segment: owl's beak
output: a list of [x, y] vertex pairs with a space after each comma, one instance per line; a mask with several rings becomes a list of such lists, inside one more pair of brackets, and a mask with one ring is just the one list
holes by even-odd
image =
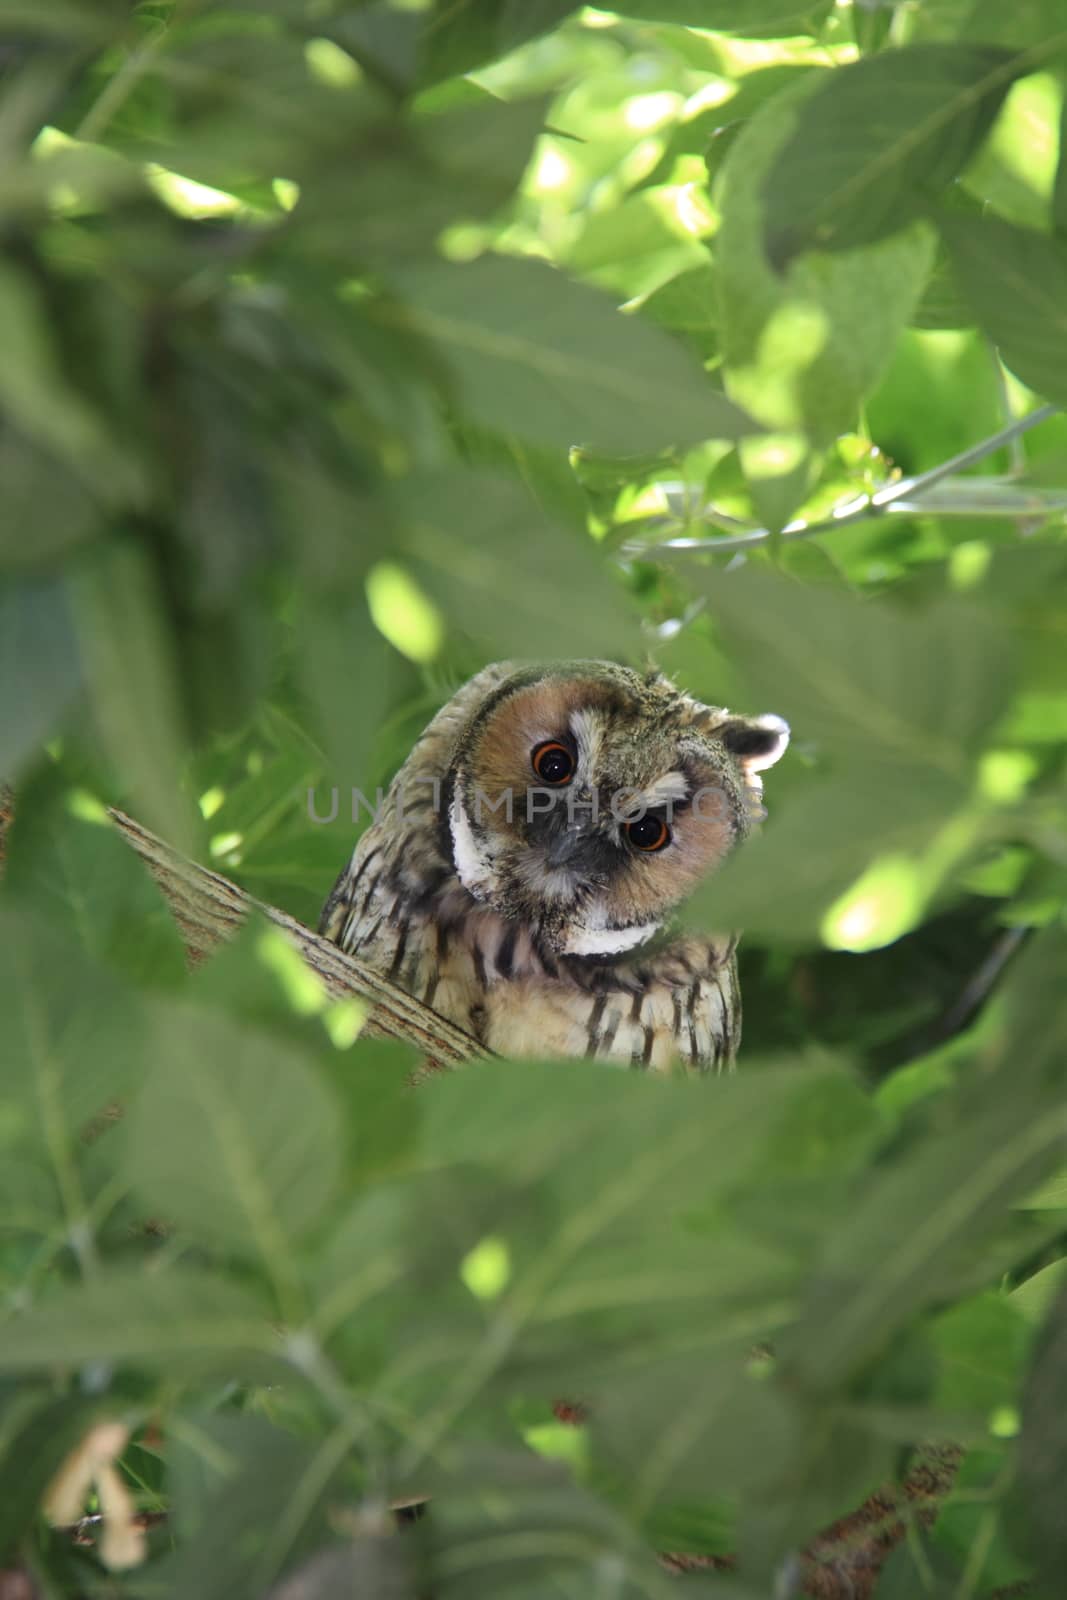
[[580, 856], [587, 855], [597, 839], [596, 831], [589, 821], [582, 820], [572, 823], [555, 834], [546, 844], [544, 857], [546, 866], [555, 869], [569, 866]]

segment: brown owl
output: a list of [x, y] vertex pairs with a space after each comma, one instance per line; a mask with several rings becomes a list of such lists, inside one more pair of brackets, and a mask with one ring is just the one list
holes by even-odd
[[589, 1056], [661, 1070], [677, 1058], [696, 1069], [720, 1071], [732, 1065], [741, 1032], [734, 935], [672, 936], [665, 930], [672, 913], [700, 879], [718, 865], [761, 813], [760, 770], [776, 762], [789, 740], [788, 726], [778, 716], [742, 717], [697, 702], [660, 676], [597, 660], [526, 667], [507, 662], [488, 667], [459, 690], [424, 731], [334, 887], [321, 916], [320, 931], [496, 1051], [509, 1056]]

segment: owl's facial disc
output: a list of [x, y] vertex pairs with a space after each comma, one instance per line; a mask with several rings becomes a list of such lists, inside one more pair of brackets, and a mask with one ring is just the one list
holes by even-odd
[[778, 718], [743, 718], [694, 702], [663, 679], [604, 663], [563, 663], [554, 668], [524, 670], [501, 683], [456, 741], [448, 817], [450, 853], [460, 881], [473, 897], [528, 928], [542, 946], [567, 955], [608, 956], [634, 949], [651, 938], [705, 874], [714, 869], [748, 830], [759, 798], [758, 770], [772, 763], [783, 750], [789, 732]]
[[662, 924], [660, 916], [636, 915], [626, 901], [620, 906], [612, 900], [631, 858], [665, 851], [673, 836], [663, 812], [670, 795], [656, 791], [645, 796], [646, 806], [632, 805], [620, 816], [612, 806], [602, 812], [600, 791], [590, 785], [570, 736], [536, 744], [530, 753], [531, 782], [523, 788], [489, 795], [475, 786], [462, 768], [455, 771], [449, 815], [453, 862], [460, 880], [473, 897], [537, 930], [546, 944], [561, 954], [604, 956], [629, 951], [652, 937]]

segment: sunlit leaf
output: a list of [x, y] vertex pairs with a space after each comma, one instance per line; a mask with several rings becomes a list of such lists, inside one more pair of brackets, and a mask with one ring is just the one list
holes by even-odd
[[817, 71], [766, 105], [733, 143], [722, 168], [716, 193], [724, 216], [716, 243], [719, 307], [729, 392], [777, 431], [805, 429], [819, 445], [854, 427], [857, 408], [883, 372], [925, 280], [932, 257], [932, 241], [920, 227], [852, 254], [797, 261], [782, 276], [767, 261], [763, 244], [767, 215], [762, 194], [764, 178], [806, 107], [811, 104], [824, 75]]

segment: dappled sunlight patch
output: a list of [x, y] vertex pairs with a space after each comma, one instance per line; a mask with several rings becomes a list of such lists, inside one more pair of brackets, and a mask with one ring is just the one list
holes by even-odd
[[389, 643], [413, 661], [428, 662], [438, 654], [444, 637], [443, 621], [438, 610], [404, 568], [392, 562], [383, 562], [375, 565], [368, 574], [366, 582], [367, 600], [373, 622]]
[[919, 869], [910, 858], [891, 855], [875, 862], [847, 892], [824, 915], [821, 930], [823, 941], [829, 948], [857, 952], [866, 952], [890, 944], [912, 928], [920, 918], [923, 902]]
[[485, 1300], [496, 1299], [508, 1285], [512, 1274], [511, 1254], [506, 1241], [500, 1237], [491, 1235], [484, 1238], [466, 1255], [460, 1264], [460, 1275], [465, 1285], [476, 1298]]
[[292, 1009], [296, 1014], [305, 1016], [318, 1014], [326, 1008], [328, 1001], [327, 993], [319, 977], [305, 963], [289, 940], [276, 927], [265, 927], [256, 939], [256, 951], [259, 959], [276, 977]]

